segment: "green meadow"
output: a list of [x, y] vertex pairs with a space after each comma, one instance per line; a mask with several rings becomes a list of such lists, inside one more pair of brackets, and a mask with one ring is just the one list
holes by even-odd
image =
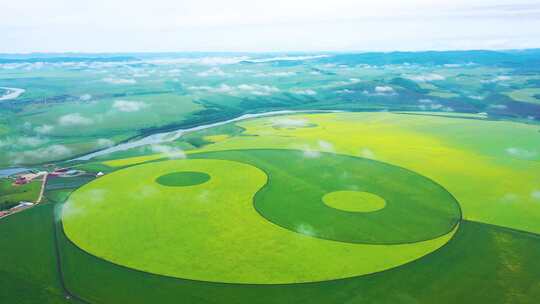
[[[488, 52], [331, 54], [307, 59], [282, 60], [272, 54], [246, 55], [129, 54], [124, 57], [14, 61], [0, 58], [0, 87], [25, 88], [22, 96], [0, 102], [0, 169], [23, 166], [33, 170], [78, 169], [87, 173], [69, 177], [49, 177], [41, 204], [0, 219], [0, 303], [87, 303], [96, 304], [141, 303], [370, 303], [536, 303], [540, 295], [540, 106], [534, 100], [540, 84], [533, 61], [538, 51], [522, 52]], [[0, 179], [0, 209], [7, 209], [22, 200], [34, 200], [41, 188], [40, 181], [13, 188], [12, 177]], [[119, 149], [87, 159], [72, 158], [111, 147]], [[243, 115], [281, 111], [268, 116], [228, 121]]]

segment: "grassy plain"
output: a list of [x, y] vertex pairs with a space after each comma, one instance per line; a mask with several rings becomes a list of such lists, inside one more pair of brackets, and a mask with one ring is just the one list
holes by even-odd
[[63, 263], [67, 285], [71, 291], [92, 303], [178, 303], [178, 299], [191, 303], [257, 303], [268, 304], [309, 302], [318, 304], [337, 303], [455, 303], [459, 301], [463, 303], [501, 304], [506, 303], [533, 304], [540, 295], [540, 287], [537, 278], [540, 274], [536, 251], [540, 250], [540, 239], [536, 236], [478, 223], [464, 221], [455, 235], [445, 246], [421, 259], [394, 269], [370, 275], [324, 282], [300, 284], [258, 285], [248, 284], [225, 284], [178, 279], [149, 274], [112, 264], [82, 251], [66, 240], [62, 239]]
[[7, 209], [16, 205], [21, 201], [26, 201], [33, 202], [37, 200], [41, 186], [41, 181], [36, 181], [23, 185], [16, 186], [12, 186], [13, 180], [9, 179], [0, 179], [0, 210]]
[[540, 95], [540, 88], [526, 88], [524, 89], [520, 89], [516, 90], [506, 93], [509, 97], [513, 99], [518, 101], [525, 102], [540, 104], [540, 98], [536, 97]]

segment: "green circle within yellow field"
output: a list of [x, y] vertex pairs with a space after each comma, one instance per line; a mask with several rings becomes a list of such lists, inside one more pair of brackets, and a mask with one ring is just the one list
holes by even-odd
[[358, 191], [336, 191], [325, 194], [322, 199], [325, 204], [330, 207], [336, 209], [351, 212], [372, 212], [380, 210], [384, 208], [386, 204], [385, 200], [379, 196], [368, 192]]

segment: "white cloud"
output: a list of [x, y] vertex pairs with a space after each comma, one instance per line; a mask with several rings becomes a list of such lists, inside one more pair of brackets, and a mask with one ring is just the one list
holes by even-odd
[[375, 91], [376, 93], [385, 94], [390, 94], [395, 92], [395, 91], [392, 87], [388, 86], [377, 86], [375, 87]]
[[101, 79], [104, 80], [102, 81], [112, 84], [135, 84], [137, 81], [134, 79], [128, 79], [118, 78], [109, 77]]
[[222, 77], [230, 75], [226, 73], [223, 70], [218, 67], [214, 67], [202, 72], [197, 73], [197, 76], [202, 77], [217, 77], [215, 76]]
[[187, 88], [191, 90], [206, 91], [214, 93], [224, 93], [233, 95], [241, 93], [249, 93], [255, 95], [269, 95], [275, 92], [281, 91], [275, 87], [266, 85], [252, 84], [243, 84], [236, 86], [230, 86], [226, 84], [222, 84], [216, 87], [206, 86], [192, 86]]
[[276, 118], [271, 120], [272, 124], [274, 127], [283, 128], [292, 128], [305, 127], [309, 125], [309, 121], [307, 119], [303, 119], [281, 118]]
[[152, 152], [157, 153], [163, 154], [166, 158], [173, 159], [181, 159], [186, 158], [186, 154], [181, 149], [174, 147], [163, 145], [152, 145], [151, 148]]
[[250, 58], [246, 56], [217, 57], [215, 56], [208, 56], [204, 57], [197, 57], [189, 58], [185, 57], [179, 58], [155, 59], [149, 60], [147, 62], [152, 64], [161, 65], [186, 64], [199, 65], [213, 66], [218, 65], [225, 65], [236, 64], [242, 61], [248, 60]]
[[502, 201], [507, 202], [514, 202], [518, 200], [519, 198], [519, 196], [517, 194], [513, 193], [506, 193], [501, 199]]
[[35, 147], [43, 144], [47, 142], [47, 140], [43, 138], [37, 137], [19, 137], [17, 140], [17, 144], [19, 145], [31, 147]]
[[288, 77], [296, 75], [296, 73], [295, 72], [287, 71], [284, 71], [280, 72], [276, 72], [258, 73], [254, 74], [254, 77]]
[[316, 231], [311, 225], [303, 223], [301, 223], [296, 227], [296, 231], [301, 234], [309, 236], [316, 236]]
[[314, 149], [312, 146], [306, 145], [301, 148], [303, 152], [304, 157], [309, 158], [317, 158], [321, 156], [321, 152], [334, 153], [335, 149], [334, 150], [334, 145], [330, 142], [323, 140], [318, 140]]
[[502, 75], [500, 75], [488, 80], [481, 80], [482, 83], [495, 83], [508, 81], [512, 79], [510, 76]]
[[146, 103], [138, 101], [120, 100], [115, 100], [113, 104], [113, 108], [119, 111], [124, 112], [136, 112], [148, 106]]
[[367, 91], [369, 90], [365, 90], [362, 92], [364, 95], [373, 96], [392, 96], [397, 95], [397, 92], [392, 87], [388, 86], [376, 86], [373, 91], [374, 92]]
[[508, 154], [515, 157], [520, 158], [526, 159], [535, 157], [537, 154], [537, 152], [517, 147], [510, 147], [505, 150], [507, 154]]
[[261, 63], [277, 61], [299, 61], [316, 59], [321, 58], [329, 57], [329, 55], [309, 55], [307, 56], [292, 56], [272, 57], [269, 58], [251, 59], [245, 61], [249, 61], [247, 62]]
[[109, 147], [114, 145], [115, 144], [112, 140], [104, 138], [101, 138], [97, 140], [97, 145], [101, 147]]
[[484, 98], [483, 96], [475, 95], [472, 95], [468, 96], [469, 98], [477, 100], [483, 100]]
[[353, 84], [361, 82], [361, 80], [357, 78], [351, 78], [347, 80], [342, 80], [334, 82], [333, 85], [338, 86], [344, 86]]
[[276, 87], [267, 85], [253, 84], [242, 84], [236, 87], [241, 91], [248, 92], [254, 95], [264, 95], [264, 96], [273, 94], [281, 91]]
[[302, 90], [293, 90], [293, 93], [303, 95], [313, 96], [318, 94], [317, 93], [315, 90], [309, 89], [306, 89]]
[[29, 150], [21, 152], [13, 153], [11, 157], [13, 164], [21, 164], [26, 163], [41, 162], [47, 160], [64, 158], [71, 155], [72, 151], [64, 145], [55, 144], [41, 149]]
[[448, 106], [445, 106], [441, 104], [435, 103], [426, 103], [419, 105], [419, 107], [422, 110], [438, 110], [448, 112], [454, 112], [454, 109]]
[[493, 109], [502, 110], [507, 109], [507, 106], [502, 104], [492, 104], [488, 106], [489, 108]]
[[413, 75], [406, 75], [405, 77], [417, 82], [425, 82], [438, 81], [445, 80], [445, 77], [439, 74], [431, 73], [427, 73], [429, 74]]
[[92, 99], [92, 95], [88, 94], [84, 94], [82, 95], [78, 98], [82, 101], [88, 101]]
[[304, 157], [309, 158], [316, 158], [320, 157], [321, 153], [320, 151], [313, 150], [310, 148], [305, 148], [304, 150], [303, 148], [303, 153]]
[[40, 134], [48, 134], [52, 132], [54, 128], [53, 126], [47, 124], [43, 124], [45, 125], [38, 126], [34, 128], [34, 131]]
[[61, 116], [58, 120], [59, 124], [63, 126], [81, 126], [90, 125], [94, 123], [91, 119], [84, 117], [79, 113], [70, 113], [72, 114], [68, 114]]
[[318, 140], [318, 144], [320, 149], [325, 152], [334, 152], [334, 145], [331, 143], [327, 141], [322, 140]]
[[217, 87], [205, 86], [192, 86], [188, 87], [188, 89], [196, 91], [206, 91], [214, 93], [228, 93], [230, 94], [235, 92], [235, 88], [226, 84], [222, 84]]
[[367, 148], [362, 148], [360, 152], [360, 156], [366, 158], [373, 159], [377, 158], [375, 156], [375, 154], [371, 149]]
[[[83, 207], [78, 202], [76, 198], [70, 197], [65, 204], [59, 204], [56, 206], [61, 206], [61, 210], [60, 207], [54, 211], [63, 216], [57, 218], [71, 218], [85, 215], [87, 209]], [[88, 191], [87, 195], [85, 197], [85, 204], [91, 204], [95, 205], [104, 203], [106, 201], [108, 190], [104, 189], [93, 189]]]

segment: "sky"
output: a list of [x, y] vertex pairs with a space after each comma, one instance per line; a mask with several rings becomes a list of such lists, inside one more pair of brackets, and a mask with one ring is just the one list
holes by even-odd
[[458, 0], [448, 1], [426, 0], [275, 0], [269, 1], [249, 0], [48, 0], [0, 0], [0, 53], [55, 52], [151, 52], [214, 51], [276, 52], [293, 51], [402, 51], [466, 49], [519, 49], [540, 47], [540, 0]]

